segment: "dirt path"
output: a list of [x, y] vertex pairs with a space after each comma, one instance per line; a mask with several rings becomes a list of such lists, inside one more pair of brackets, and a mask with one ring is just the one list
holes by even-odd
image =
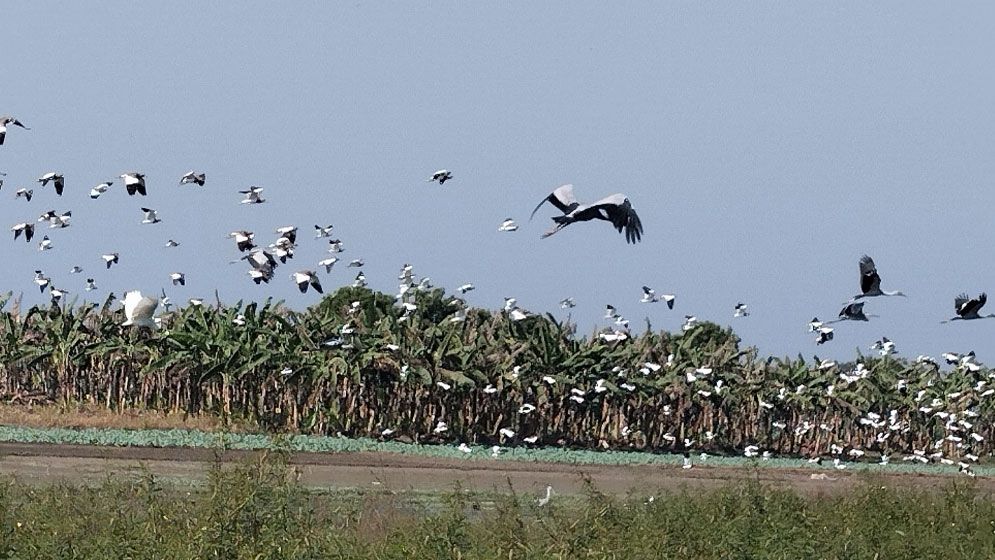
[[[582, 465], [501, 461], [466, 461], [384, 453], [296, 453], [291, 455], [291, 464], [299, 471], [301, 483], [314, 488], [387, 488], [397, 491], [451, 491], [458, 481], [465, 489], [506, 492], [510, 484], [518, 492], [538, 492], [550, 484], [562, 495], [584, 492], [587, 480], [603, 493], [624, 494], [634, 491], [643, 496], [662, 490], [715, 488], [737, 480], [753, 479], [779, 486], [789, 486], [801, 492], [812, 494], [839, 492], [865, 483], [867, 476], [832, 470], [773, 468], [758, 469], [696, 466], [688, 471], [679, 467]], [[66, 482], [92, 484], [123, 475], [136, 476], [148, 471], [163, 479], [189, 483], [203, 482], [210, 466], [219, 457], [213, 450], [200, 449], [127, 448], [63, 445], [0, 443], [0, 476], [14, 476], [21, 481], [33, 483]], [[883, 484], [924, 487], [944, 487], [958, 478], [950, 475], [876, 474]], [[220, 455], [221, 461], [230, 462], [251, 459], [259, 452], [228, 451]], [[976, 478], [979, 490], [989, 493], [995, 492], [995, 479]]]

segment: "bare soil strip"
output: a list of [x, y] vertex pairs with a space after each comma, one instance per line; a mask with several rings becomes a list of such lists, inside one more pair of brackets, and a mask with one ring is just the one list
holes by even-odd
[[[744, 468], [697, 466], [686, 471], [680, 467], [593, 465], [577, 465], [507, 461], [469, 461], [387, 453], [292, 453], [289, 459], [302, 484], [312, 488], [345, 489], [387, 489], [395, 491], [449, 492], [458, 484], [464, 489], [486, 492], [538, 492], [551, 484], [560, 495], [584, 493], [588, 484], [602, 492], [618, 495], [629, 494], [648, 495], [663, 491], [709, 489], [744, 480], [753, 480], [810, 494], [833, 493], [847, 490], [871, 482], [889, 485], [944, 488], [956, 481], [965, 481], [966, 477], [925, 474], [857, 474], [832, 469]], [[70, 445], [0, 443], [0, 475], [16, 477], [19, 481], [42, 484], [48, 483], [95, 484], [120, 476], [138, 476], [149, 473], [166, 480], [196, 484], [204, 481], [211, 465], [218, 460], [228, 464], [260, 457], [261, 451], [227, 451], [219, 453], [208, 449], [174, 448], [105, 447]], [[979, 490], [987, 494], [995, 493], [995, 479], [978, 477], [975, 481]]]

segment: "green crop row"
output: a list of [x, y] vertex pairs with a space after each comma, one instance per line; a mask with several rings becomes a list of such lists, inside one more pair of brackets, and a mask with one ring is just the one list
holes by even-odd
[[395, 305], [394, 297], [362, 288], [342, 288], [305, 312], [293, 312], [274, 302], [188, 307], [162, 315], [162, 328], [152, 332], [121, 328], [123, 314], [112, 304], [21, 308], [15, 300], [0, 313], [0, 396], [12, 402], [85, 403], [115, 410], [152, 410], [248, 420], [271, 431], [432, 444], [628, 451], [681, 452], [738, 455], [751, 446], [778, 456], [840, 455], [849, 452], [898, 457], [916, 452], [933, 460], [990, 456], [995, 449], [995, 400], [989, 387], [991, 370], [962, 368], [943, 374], [933, 365], [886, 357], [858, 356], [853, 363], [820, 366], [819, 359], [761, 357], [730, 331], [708, 322], [679, 333], [647, 331], [616, 342], [577, 334], [575, 326], [545, 314], [516, 321], [504, 313], [470, 308], [464, 315], [440, 289], [415, 293], [413, 312]]

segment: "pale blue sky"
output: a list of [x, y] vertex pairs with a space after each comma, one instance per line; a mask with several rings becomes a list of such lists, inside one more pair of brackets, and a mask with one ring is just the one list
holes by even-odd
[[[471, 304], [497, 309], [507, 295], [534, 311], [561, 313], [556, 302], [573, 295], [582, 332], [590, 332], [611, 302], [639, 328], [647, 315], [657, 328], [678, 329], [685, 313], [729, 325], [764, 353], [849, 357], [883, 335], [894, 339], [903, 355], [976, 350], [983, 361], [994, 357], [995, 320], [941, 326], [958, 291], [995, 290], [985, 250], [995, 245], [993, 171], [994, 8], [986, 3], [851, 3], [826, 5], [719, 3], [380, 3], [374, 4], [170, 3], [162, 4], [5, 2], [0, 113], [14, 114], [34, 130], [12, 129], [0, 151], [0, 170], [8, 173], [0, 199], [0, 218], [7, 227], [51, 209], [73, 211], [73, 227], [51, 233], [56, 249], [40, 254], [35, 243], [9, 242], [2, 285], [41, 302], [31, 278], [38, 267], [79, 296], [86, 276], [96, 277], [101, 300], [108, 290], [160, 290], [174, 269], [188, 273], [188, 287], [166, 289], [175, 301], [220, 291], [224, 300], [276, 296], [299, 308], [318, 300], [298, 293], [288, 275], [324, 257], [325, 242], [311, 239], [313, 223], [332, 223], [347, 249], [332, 275], [321, 277], [328, 291], [350, 282], [356, 272], [341, 265], [361, 256], [371, 287], [394, 292], [403, 262], [449, 289], [472, 281]], [[569, 181], [586, 201], [619, 191], [628, 195], [646, 227], [643, 243], [631, 247], [605, 223], [578, 224], [540, 241], [554, 209], [545, 208], [528, 224], [528, 212], [551, 189]], [[302, 227], [299, 254], [267, 287], [252, 285], [226, 233], [244, 227], [268, 243], [273, 229], [290, 223]], [[875, 257], [886, 289], [902, 289], [912, 297], [870, 300], [866, 311], [883, 316], [866, 324], [840, 324], [834, 342], [817, 348], [805, 327], [812, 315], [830, 319], [858, 288], [857, 259], [865, 252]], [[148, 198], [128, 198], [116, 176], [132, 169], [148, 174]], [[638, 303], [642, 284], [679, 296], [674, 311]], [[67, 185], [62, 199], [33, 181], [48, 170], [64, 172]], [[265, 187], [263, 206], [240, 206], [237, 191], [253, 184]], [[177, 187], [178, 177], [191, 168], [207, 172], [207, 188]], [[86, 197], [89, 187], [112, 178], [117, 183], [97, 202]], [[159, 209], [163, 224], [140, 226], [142, 205]], [[443, 188], [423, 180], [442, 166], [455, 175]], [[28, 205], [12, 196], [17, 186], [34, 186], [36, 198]], [[100, 253], [120, 251], [121, 265], [104, 271]], [[505, 216], [517, 219], [522, 229], [511, 234], [495, 230]], [[753, 316], [732, 321], [733, 304], [748, 302]], [[176, 250], [161, 247], [170, 236], [183, 244]], [[74, 263], [86, 269], [81, 277], [67, 274]]]

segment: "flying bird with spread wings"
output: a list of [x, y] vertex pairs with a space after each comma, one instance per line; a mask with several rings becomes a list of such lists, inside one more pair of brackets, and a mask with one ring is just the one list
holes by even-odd
[[557, 215], [552, 218], [555, 223], [553, 228], [542, 234], [542, 238], [549, 237], [572, 223], [598, 219], [610, 222], [619, 233], [624, 232], [627, 243], [635, 243], [640, 241], [643, 230], [642, 223], [625, 194], [617, 193], [590, 204], [582, 205], [575, 198], [572, 184], [565, 184], [556, 189], [539, 203], [533, 211], [530, 220], [544, 203], [549, 202], [563, 213], [562, 217]]

